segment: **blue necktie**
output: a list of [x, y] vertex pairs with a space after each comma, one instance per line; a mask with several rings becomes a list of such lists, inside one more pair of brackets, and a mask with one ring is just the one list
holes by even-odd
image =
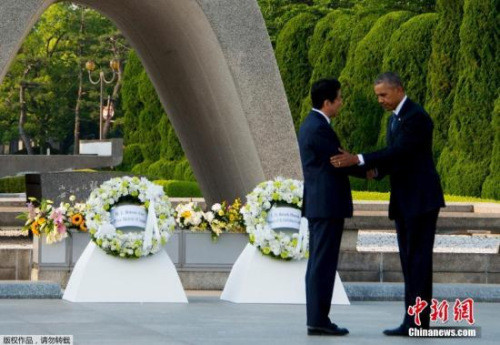
[[393, 134], [397, 124], [396, 125], [398, 115], [393, 112], [391, 116], [391, 125], [390, 130], [391, 128], [391, 134]]

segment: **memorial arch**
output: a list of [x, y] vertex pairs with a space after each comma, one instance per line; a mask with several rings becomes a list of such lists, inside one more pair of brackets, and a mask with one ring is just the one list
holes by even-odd
[[[72, 2], [91, 7], [111, 19], [123, 33], [140, 57], [172, 123], [207, 201], [212, 202], [246, 195], [258, 182], [278, 176], [301, 178], [300, 162], [295, 132], [284, 89], [271, 45], [260, 10], [255, 0], [82, 0]], [[46, 8], [57, 0], [1, 0], [0, 8], [0, 83], [27, 34]]]

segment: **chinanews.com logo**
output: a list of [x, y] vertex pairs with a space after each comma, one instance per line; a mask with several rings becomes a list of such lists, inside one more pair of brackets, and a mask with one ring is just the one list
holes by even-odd
[[[466, 322], [470, 326], [450, 326], [441, 326], [426, 328], [413, 327], [409, 329], [409, 337], [451, 337], [478, 338], [481, 336], [480, 331], [480, 327], [472, 326], [475, 324], [474, 315], [474, 302], [472, 298], [468, 298], [463, 300], [456, 299], [452, 307], [453, 313], [453, 323]], [[446, 324], [449, 320], [449, 312], [451, 305], [447, 300], [439, 301], [433, 298], [430, 307], [430, 321]], [[414, 305], [408, 307], [408, 314], [414, 318], [414, 325], [421, 326], [420, 314], [425, 311], [428, 306], [428, 302], [417, 297]]]

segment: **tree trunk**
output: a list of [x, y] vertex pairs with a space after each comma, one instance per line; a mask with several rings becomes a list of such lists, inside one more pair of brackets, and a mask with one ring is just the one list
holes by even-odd
[[20, 86], [20, 116], [18, 125], [19, 133], [21, 140], [22, 140], [27, 151], [27, 154], [32, 155], [34, 154], [33, 150], [30, 143], [30, 139], [29, 137], [24, 130], [24, 125], [26, 121], [26, 117], [25, 94], [25, 85], [23, 81], [21, 81]]
[[80, 112], [81, 104], [83, 93], [83, 65], [82, 61], [83, 49], [83, 44], [84, 20], [84, 8], [81, 8], [80, 36], [79, 42], [78, 53], [79, 69], [78, 76], [79, 80], [79, 84], [76, 103], [75, 110], [74, 138], [74, 148], [73, 152], [75, 155], [79, 154], [80, 128]]

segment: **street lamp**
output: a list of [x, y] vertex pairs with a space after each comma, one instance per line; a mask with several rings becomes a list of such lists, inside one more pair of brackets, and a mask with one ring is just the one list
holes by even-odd
[[96, 68], [96, 64], [92, 61], [87, 61], [85, 66], [88, 71], [89, 78], [90, 82], [94, 85], [100, 84], [100, 108], [99, 131], [99, 140], [102, 140], [103, 134], [103, 91], [104, 83], [111, 84], [115, 80], [117, 73], [119, 76], [120, 70], [120, 62], [117, 58], [110, 61], [110, 66], [113, 74], [111, 79], [107, 80], [102, 69], [99, 72], [99, 80], [92, 80], [92, 73]]

